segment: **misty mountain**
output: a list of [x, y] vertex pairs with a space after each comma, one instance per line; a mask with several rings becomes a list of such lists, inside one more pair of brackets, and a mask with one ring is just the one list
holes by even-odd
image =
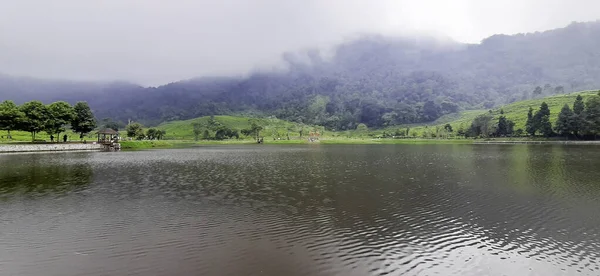
[[[463, 109], [479, 109], [545, 95], [600, 87], [600, 22], [573, 23], [564, 28], [543, 32], [513, 35], [495, 35], [484, 40], [479, 44], [464, 44], [424, 37], [394, 38], [372, 35], [338, 45], [332, 54], [326, 55], [316, 50], [283, 54], [288, 69], [282, 71], [256, 72], [246, 77], [200, 78], [146, 88], [125, 82], [99, 83], [41, 80], [0, 75], [0, 99], [11, 99], [19, 103], [35, 99], [47, 102], [62, 100], [73, 102], [80, 100], [88, 101], [99, 118], [109, 117], [121, 121], [134, 120], [149, 124], [208, 115], [229, 114], [273, 115], [282, 119], [322, 125], [336, 129], [354, 128], [359, 122], [376, 127], [394, 124], [432, 121], [440, 116]], [[543, 87], [541, 95], [531, 93], [538, 86]]]

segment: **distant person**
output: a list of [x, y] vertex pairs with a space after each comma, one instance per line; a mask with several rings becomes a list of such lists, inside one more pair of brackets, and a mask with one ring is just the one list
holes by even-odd
[[69, 137], [65, 134], [63, 137], [63, 141], [66, 143], [68, 138]]
[[52, 134], [50, 137], [52, 144], [54, 141], [54, 137]]

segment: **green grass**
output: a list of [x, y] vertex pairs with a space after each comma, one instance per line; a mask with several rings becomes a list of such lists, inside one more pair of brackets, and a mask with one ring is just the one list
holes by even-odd
[[[272, 118], [257, 118], [258, 123], [264, 128], [261, 132], [261, 136], [265, 137], [265, 140], [270, 139], [272, 137], [277, 137], [282, 139], [287, 138], [288, 129], [290, 129], [289, 133], [290, 137], [300, 137], [299, 131], [302, 126], [298, 124], [283, 120]], [[195, 140], [192, 123], [199, 123], [203, 124], [208, 122], [210, 116], [206, 116], [188, 120], [167, 122], [161, 124], [156, 127], [157, 129], [166, 131], [165, 139], [186, 140]], [[250, 127], [249, 118], [247, 117], [231, 116], [214, 116], [215, 120], [229, 128], [240, 131]], [[304, 125], [304, 134], [308, 134], [309, 130], [313, 129], [313, 127]]]
[[[8, 133], [7, 131], [0, 131], [0, 143], [23, 142], [32, 142], [31, 133], [23, 131], [11, 131], [12, 140], [7, 139]], [[68, 129], [66, 132], [60, 134], [59, 140], [62, 142], [62, 137], [65, 133], [69, 137], [69, 141], [79, 141], [79, 134], [74, 133]], [[36, 134], [36, 140], [42, 140], [50, 143], [50, 135], [44, 132]], [[89, 137], [84, 138], [88, 141], [93, 141], [97, 138], [92, 134], [90, 134]], [[55, 137], [56, 142], [57, 137]]]
[[[586, 91], [546, 97], [544, 98], [521, 101], [510, 104], [491, 110], [494, 121], [496, 121], [500, 115], [500, 110], [504, 111], [506, 118], [515, 122], [514, 130], [521, 129], [525, 130], [525, 126], [527, 118], [527, 114], [530, 106], [534, 109], [534, 113], [538, 110], [542, 102], [547, 102], [551, 113], [550, 117], [550, 121], [554, 124], [562, 107], [567, 103], [571, 108], [578, 94], [582, 96], [584, 101], [589, 97], [593, 95], [597, 95], [598, 91], [594, 91]], [[421, 137], [427, 132], [431, 132], [436, 133], [436, 130], [443, 128], [445, 124], [450, 124], [455, 132], [461, 128], [467, 130], [475, 117], [486, 112], [490, 112], [490, 110], [469, 110], [461, 112], [457, 114], [451, 114], [443, 116], [431, 123], [425, 124], [419, 124], [396, 126], [389, 127], [379, 131], [374, 131], [378, 136], [385, 131], [392, 133], [397, 129], [406, 130], [406, 127], [410, 129], [409, 135], [415, 132], [417, 137]]]
[[[506, 118], [515, 122], [515, 129], [521, 129], [525, 130], [527, 115], [529, 107], [533, 108], [535, 113], [539, 108], [542, 102], [546, 102], [548, 104], [550, 111], [550, 121], [554, 124], [562, 107], [567, 104], [572, 108], [577, 95], [582, 95], [584, 103], [587, 98], [593, 95], [597, 95], [599, 91], [584, 91], [586, 92], [581, 92], [547, 97], [539, 99], [521, 101], [501, 107], [505, 113]], [[496, 120], [500, 114], [500, 109], [497, 109], [492, 112]]]
[[474, 141], [470, 139], [408, 139], [350, 139], [337, 138], [335, 139], [324, 139], [319, 142], [321, 144], [359, 144], [470, 144]]
[[160, 148], [167, 148], [175, 146], [176, 144], [169, 141], [162, 141], [153, 140], [151, 141], [122, 141], [120, 142], [122, 150], [123, 149], [139, 149]]

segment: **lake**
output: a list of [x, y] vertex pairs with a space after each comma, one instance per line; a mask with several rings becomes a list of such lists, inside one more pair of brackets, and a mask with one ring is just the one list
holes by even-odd
[[600, 275], [600, 146], [512, 145], [315, 145], [291, 146], [248, 145], [244, 146], [210, 146], [186, 149], [126, 152], [94, 152], [0, 155], [0, 275], [387, 275]]

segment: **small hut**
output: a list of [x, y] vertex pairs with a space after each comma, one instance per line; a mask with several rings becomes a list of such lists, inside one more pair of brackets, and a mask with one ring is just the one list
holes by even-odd
[[97, 132], [98, 142], [100, 144], [108, 145], [112, 145], [114, 143], [118, 143], [119, 137], [119, 133], [116, 131], [110, 128], [106, 128]]

